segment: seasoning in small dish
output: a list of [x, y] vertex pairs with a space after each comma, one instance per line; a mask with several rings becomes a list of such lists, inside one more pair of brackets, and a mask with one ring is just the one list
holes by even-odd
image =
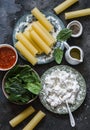
[[71, 57], [76, 59], [80, 60], [80, 52], [77, 48], [73, 48], [70, 52]]
[[1, 44], [0, 47], [0, 69], [1, 71], [5, 71], [11, 69], [13, 66], [14, 68], [15, 63], [16, 64], [18, 57], [17, 53], [15, 49], [15, 48], [8, 44]]
[[79, 21], [75, 20], [71, 22], [67, 25], [67, 28], [72, 30], [72, 35], [70, 36], [74, 37], [78, 37], [81, 36], [83, 29], [82, 25]]

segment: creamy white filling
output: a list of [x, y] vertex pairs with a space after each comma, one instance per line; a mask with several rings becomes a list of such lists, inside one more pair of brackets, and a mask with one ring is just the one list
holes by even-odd
[[75, 100], [80, 88], [79, 84], [76, 78], [77, 78], [77, 75], [73, 74], [72, 71], [68, 72], [67, 72], [63, 70], [62, 71], [58, 69], [54, 70], [56, 71], [51, 72], [51, 73], [50, 75], [49, 73], [45, 79], [45, 83], [43, 89], [44, 89], [46, 101], [53, 107], [56, 107], [63, 104], [63, 102], [64, 104], [67, 99], [68, 103], [73, 104], [75, 103]]

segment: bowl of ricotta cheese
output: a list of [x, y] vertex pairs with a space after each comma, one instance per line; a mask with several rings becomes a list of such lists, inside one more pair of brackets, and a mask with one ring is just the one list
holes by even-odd
[[69, 112], [68, 111], [66, 105], [66, 101], [67, 101], [70, 107], [71, 111], [73, 111], [77, 109], [83, 102], [85, 98], [86, 94], [86, 84], [84, 79], [80, 73], [76, 70], [71, 67], [64, 65], [58, 65], [60, 66], [55, 66], [46, 71], [42, 76], [41, 79], [42, 84], [43, 88], [41, 91], [39, 96], [42, 104], [49, 110], [55, 113], [61, 114], [65, 114]]

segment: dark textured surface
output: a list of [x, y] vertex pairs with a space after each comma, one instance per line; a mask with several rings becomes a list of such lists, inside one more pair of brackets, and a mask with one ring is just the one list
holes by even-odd
[[[40, 102], [39, 99], [30, 104], [29, 105], [33, 105], [35, 107], [36, 111], [41, 110], [45, 112], [46, 114], [46, 116], [41, 122], [35, 129], [36, 130], [83, 130], [90, 130], [90, 80], [89, 82], [90, 78], [90, 16], [86, 16], [88, 17], [76, 18], [82, 23], [83, 27], [83, 33], [81, 37], [76, 39], [72, 38], [68, 41], [70, 45], [77, 45], [81, 47], [84, 51], [84, 61], [82, 64], [75, 66], [71, 66], [80, 72], [82, 74], [86, 81], [87, 87], [87, 94], [86, 98], [84, 102], [79, 109], [74, 112], [73, 114], [75, 118], [76, 123], [76, 127], [75, 128], [71, 128], [70, 126], [69, 119], [68, 115], [60, 115], [54, 114], [45, 109]], [[21, 16], [27, 12], [30, 12], [32, 8], [36, 6], [41, 10], [48, 10], [52, 12], [53, 12], [53, 8], [60, 3], [64, 1], [65, 0], [0, 0], [0, 44], [7, 43], [13, 45], [12, 40], [12, 34], [14, 26], [16, 22]], [[13, 118], [16, 115], [27, 107], [28, 105], [22, 106], [20, 106], [10, 103], [4, 96], [1, 87], [2, 79], [5, 73], [6, 72], [0, 72], [0, 130], [22, 130], [22, 129], [34, 115], [34, 113], [32, 116], [28, 118], [15, 128], [11, 128], [9, 124], [9, 120]], [[90, 8], [90, 0], [79, 0], [79, 2], [74, 5], [66, 10], [66, 11], [77, 10], [77, 9]], [[51, 63], [44, 65], [37, 65], [34, 67], [33, 68], [38, 72], [40, 76], [42, 75], [44, 71], [53, 66], [57, 64], [55, 62], [51, 62]], [[64, 15], [65, 11], [64, 12], [59, 15], [58, 15], [63, 21], [65, 25], [66, 26], [69, 21], [71, 21], [72, 20], [67, 21], [64, 19]], [[29, 63], [23, 60], [19, 57], [18, 64], [27, 64]], [[62, 64], [67, 64], [64, 58], [63, 59]]]

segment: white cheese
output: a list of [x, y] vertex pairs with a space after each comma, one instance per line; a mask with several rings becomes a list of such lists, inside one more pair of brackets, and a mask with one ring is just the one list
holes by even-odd
[[73, 74], [70, 70], [70, 72], [67, 72], [63, 70], [56, 69], [55, 71], [51, 72], [51, 74], [48, 74], [45, 78], [45, 83], [43, 88], [45, 93], [46, 98], [45, 96], [47, 103], [48, 103], [52, 106], [50, 107], [58, 107], [59, 105], [63, 105], [64, 102], [64, 105], [66, 100], [69, 102], [67, 103], [74, 104], [75, 102], [75, 100], [80, 88], [79, 84], [77, 80], [77, 75]]

